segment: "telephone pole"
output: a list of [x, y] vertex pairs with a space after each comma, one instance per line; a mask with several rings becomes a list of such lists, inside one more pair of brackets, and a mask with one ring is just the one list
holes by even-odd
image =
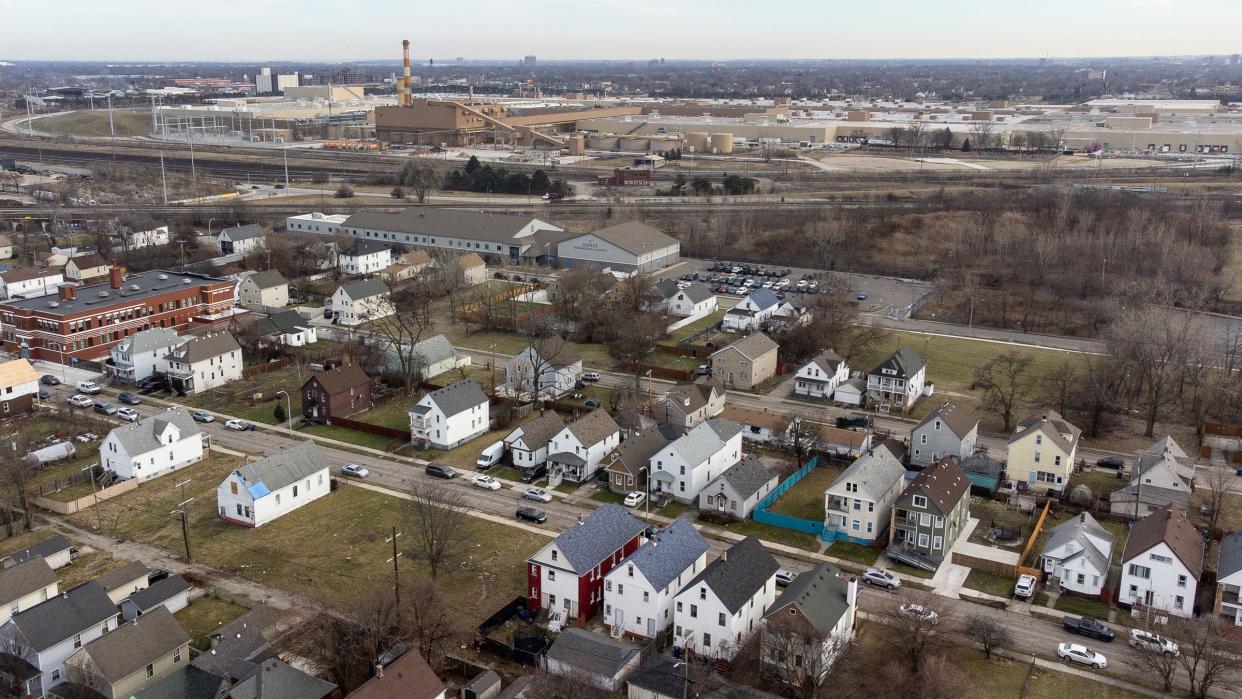
[[391, 536], [386, 539], [386, 543], [392, 543], [392, 557], [386, 562], [391, 562], [393, 567], [394, 585], [394, 599], [398, 608], [400, 608], [400, 596], [399, 577], [398, 558], [402, 555], [398, 552], [397, 545], [397, 539], [402, 535], [397, 532], [395, 525], [391, 530]]
[[195, 498], [185, 498], [185, 487], [192, 479], [187, 479], [174, 486], [181, 488], [183, 499], [172, 513], [180, 515], [185, 551], [185, 558], [186, 562], [192, 562], [192, 552], [188, 529], [187, 506]]

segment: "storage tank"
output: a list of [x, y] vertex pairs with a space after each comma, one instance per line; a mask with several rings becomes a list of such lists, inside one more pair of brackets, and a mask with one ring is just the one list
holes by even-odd
[[709, 134], [706, 132], [691, 132], [686, 134], [685, 139], [687, 149], [699, 153], [707, 152], [709, 147]]
[[618, 149], [619, 138], [612, 136], [592, 136], [588, 138], [588, 148], [595, 150], [612, 151]]
[[573, 156], [581, 156], [585, 154], [585, 136], [580, 134], [568, 139], [567, 144], [568, 155]]
[[650, 139], [646, 137], [622, 137], [619, 144], [620, 150], [627, 152], [647, 152], [648, 146]]
[[730, 154], [733, 152], [733, 133], [715, 133], [710, 136], [711, 151], [715, 153]]

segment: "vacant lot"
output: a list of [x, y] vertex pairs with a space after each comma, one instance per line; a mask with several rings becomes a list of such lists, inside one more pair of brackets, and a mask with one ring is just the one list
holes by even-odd
[[844, 470], [838, 467], [821, 466], [811, 470], [804, 478], [792, 487], [773, 503], [769, 510], [773, 512], [813, 521], [823, 521], [825, 514], [825, 491]]
[[200, 650], [208, 650], [210, 646], [210, 635], [221, 627], [246, 613], [246, 608], [212, 595], [205, 595], [193, 601], [188, 607], [176, 613], [175, 617], [190, 636], [192, 645]]
[[249, 421], [270, 424], [277, 424], [274, 413], [277, 400], [285, 407], [285, 396], [276, 393], [283, 390], [289, 393], [292, 416], [301, 415], [301, 404], [300, 387], [309, 376], [309, 371], [304, 369], [300, 377], [295, 367], [286, 367], [244, 380], [233, 382], [197, 395], [187, 397], [181, 400], [187, 405], [196, 408], [203, 408], [227, 415], [236, 416]]
[[[98, 104], [99, 109], [78, 111], [39, 119], [34, 122], [34, 129], [48, 133], [83, 136], [109, 136], [112, 132], [109, 123], [109, 115], [105, 101]], [[148, 136], [151, 131], [151, 113], [149, 109], [113, 109], [112, 114], [112, 121], [117, 136]]]

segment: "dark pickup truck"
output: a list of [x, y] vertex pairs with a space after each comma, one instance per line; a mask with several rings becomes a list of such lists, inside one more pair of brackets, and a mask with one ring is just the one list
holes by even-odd
[[1112, 629], [1095, 619], [1088, 617], [1079, 618], [1067, 617], [1063, 619], [1063, 628], [1071, 633], [1077, 634], [1098, 639], [1103, 641], [1110, 642], [1114, 640], [1115, 634]]

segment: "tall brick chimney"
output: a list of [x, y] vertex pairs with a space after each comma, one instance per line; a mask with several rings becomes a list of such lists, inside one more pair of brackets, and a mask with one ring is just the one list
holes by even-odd
[[110, 285], [112, 289], [120, 289], [122, 282], [122, 270], [114, 262], [109, 270]]
[[58, 286], [59, 298], [62, 300], [71, 300], [76, 298], [76, 284], [69, 283]]

